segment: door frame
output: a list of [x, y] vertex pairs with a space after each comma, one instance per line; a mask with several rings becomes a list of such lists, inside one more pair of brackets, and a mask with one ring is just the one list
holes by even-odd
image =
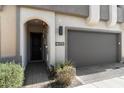
[[[30, 55], [30, 62], [35, 61], [37, 60], [32, 60], [31, 55], [32, 55], [32, 51], [31, 40], [31, 34], [35, 33], [40, 34], [42, 34], [42, 32], [29, 32], [30, 34], [30, 42], [29, 40], [30, 44], [30, 53], [29, 51]], [[43, 61], [43, 58], [40, 60]], [[42, 36], [41, 37], [42, 39]], [[42, 45], [41, 44], [41, 46], [42, 46]]]
[[120, 44], [117, 48], [117, 58], [118, 62], [122, 62], [122, 39], [121, 41], [122, 36], [122, 32], [118, 30], [108, 30], [100, 29], [88, 28], [84, 28], [74, 27], [66, 26], [65, 29], [65, 57], [68, 61], [68, 34], [70, 30], [74, 30], [79, 31], [86, 32], [89, 33], [87, 32], [91, 33], [90, 32], [94, 33], [92, 32], [97, 33], [105, 33], [116, 34], [117, 36], [117, 41], [121, 43]]

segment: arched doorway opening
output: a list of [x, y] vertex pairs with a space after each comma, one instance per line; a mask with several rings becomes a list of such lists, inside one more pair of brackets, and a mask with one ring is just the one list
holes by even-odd
[[25, 28], [27, 35], [26, 33], [26, 38], [27, 42], [26, 40], [27, 45], [26, 48], [27, 46], [26, 52], [27, 50], [27, 58], [26, 58], [28, 63], [33, 62], [46, 62], [47, 60], [47, 45], [48, 47], [47, 42], [48, 27], [47, 23], [39, 19], [34, 19], [30, 20], [25, 23], [25, 26], [26, 30]]
[[[24, 66], [25, 70], [25, 79], [24, 83], [25, 85], [32, 84], [36, 83], [43, 82], [47, 81], [47, 74], [46, 72], [47, 68], [46, 65], [47, 67], [48, 57], [48, 51], [47, 51], [49, 47], [48, 46], [48, 24], [42, 20], [38, 19], [32, 19], [28, 21], [25, 22], [27, 23], [24, 23], [23, 28], [21, 30], [21, 45], [20, 45], [22, 57], [22, 65]], [[36, 78], [38, 77], [46, 77], [46, 78]]]

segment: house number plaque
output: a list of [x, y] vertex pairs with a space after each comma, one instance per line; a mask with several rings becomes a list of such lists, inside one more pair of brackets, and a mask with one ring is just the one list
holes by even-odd
[[64, 46], [64, 42], [56, 42], [56, 46]]

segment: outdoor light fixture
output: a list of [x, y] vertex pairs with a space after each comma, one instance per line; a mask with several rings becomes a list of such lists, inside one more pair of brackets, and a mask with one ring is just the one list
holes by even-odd
[[63, 35], [63, 26], [59, 26], [59, 35]]

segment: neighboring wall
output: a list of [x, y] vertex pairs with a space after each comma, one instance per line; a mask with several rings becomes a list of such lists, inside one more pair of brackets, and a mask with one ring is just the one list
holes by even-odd
[[[42, 9], [52, 11], [57, 13], [61, 13], [70, 15], [74, 15], [82, 17], [88, 17], [89, 15], [89, 11], [90, 5], [27, 5], [29, 6], [26, 5], [25, 7], [29, 7], [38, 9]], [[109, 9], [109, 5], [100, 5], [100, 20], [104, 21], [108, 21], [109, 19], [109, 11], [110, 13]], [[123, 13], [124, 15], [123, 11], [124, 13], [124, 6], [122, 5], [118, 5], [117, 10], [118, 10], [117, 17], [118, 15], [117, 22], [121, 23], [119, 22], [124, 22], [124, 18]]]
[[0, 12], [0, 57], [6, 57], [15, 56], [16, 54], [16, 6], [3, 6], [3, 8]]
[[89, 13], [89, 5], [29, 5], [26, 7], [30, 7], [38, 9], [43, 9], [55, 12], [60, 13], [68, 14], [73, 15], [81, 16], [84, 17], [88, 17]]

